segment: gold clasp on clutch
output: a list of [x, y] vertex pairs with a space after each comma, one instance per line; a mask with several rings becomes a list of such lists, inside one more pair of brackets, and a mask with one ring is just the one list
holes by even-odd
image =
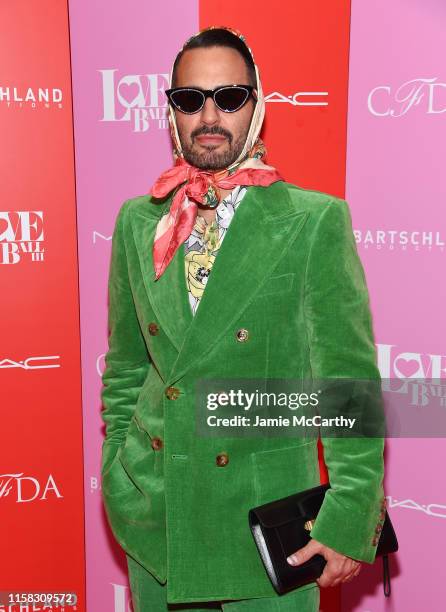
[[313, 529], [314, 525], [314, 523], [315, 519], [313, 519], [305, 522], [304, 526], [305, 530], [310, 531]]

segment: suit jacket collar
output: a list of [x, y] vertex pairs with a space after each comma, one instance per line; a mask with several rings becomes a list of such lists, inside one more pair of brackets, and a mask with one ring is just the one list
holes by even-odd
[[170, 205], [171, 197], [162, 204], [154, 204], [150, 199], [146, 204], [135, 209], [131, 217], [132, 228], [148, 299], [163, 331], [179, 353], [169, 373], [167, 384], [173, 384], [214, 346], [235, 322], [262, 283], [272, 272], [304, 225], [308, 212], [297, 209], [291, 201], [285, 183], [280, 181], [266, 187], [249, 187], [230, 224], [213, 266], [202, 298], [194, 317], [189, 302], [185, 277], [184, 244], [178, 249], [160, 279], [155, 280], [152, 253], [154, 235], [158, 220]]

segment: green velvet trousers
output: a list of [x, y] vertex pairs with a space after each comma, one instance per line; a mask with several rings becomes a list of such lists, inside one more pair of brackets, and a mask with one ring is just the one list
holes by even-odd
[[283, 595], [271, 597], [237, 600], [230, 600], [190, 603], [167, 603], [166, 596], [166, 585], [162, 585], [144, 568], [130, 556], [126, 555], [133, 607], [134, 612], [154, 612], [183, 611], [206, 612], [210, 610], [217, 610], [225, 612], [317, 612], [319, 608], [320, 592], [317, 584], [313, 583]]

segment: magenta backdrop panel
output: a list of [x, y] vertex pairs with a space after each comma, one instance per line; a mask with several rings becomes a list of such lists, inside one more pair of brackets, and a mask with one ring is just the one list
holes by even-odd
[[147, 193], [153, 181], [161, 171], [171, 166], [172, 160], [163, 96], [172, 60], [186, 38], [198, 30], [198, 3], [194, 0], [172, 0], [154, 3], [141, 0], [105, 2], [101, 0], [76, 1], [69, 2], [73, 84], [80, 279], [83, 382], [86, 517], [87, 591], [88, 610], [96, 612], [123, 612], [129, 610], [129, 592], [124, 554], [115, 542], [106, 522], [100, 494], [100, 458], [102, 441], [104, 434], [100, 411], [101, 374], [104, 367], [104, 355], [107, 349], [107, 283], [112, 231], [118, 209], [126, 199]]
[[[378, 0], [371, 2], [352, 0], [348, 128], [347, 183], [346, 197], [351, 205], [358, 249], [365, 267], [370, 293], [382, 376], [386, 378], [431, 377], [440, 379], [445, 385], [446, 365], [444, 307], [446, 302], [445, 265], [446, 221], [445, 203], [446, 199], [445, 165], [446, 153], [446, 82], [445, 59], [446, 4], [441, 0]], [[436, 612], [444, 609], [445, 578], [443, 544], [446, 540], [446, 492], [444, 472], [446, 449], [443, 438], [421, 439], [389, 439], [386, 452], [387, 470], [385, 485], [390, 515], [399, 535], [400, 551], [392, 561], [392, 593], [390, 602], [383, 597], [380, 559], [373, 567], [364, 565], [359, 578], [343, 588], [343, 609], [365, 612], [426, 610]]]

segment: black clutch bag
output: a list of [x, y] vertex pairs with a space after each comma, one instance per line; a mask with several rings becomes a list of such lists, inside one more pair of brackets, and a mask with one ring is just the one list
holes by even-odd
[[[326, 563], [325, 557], [317, 554], [299, 566], [291, 566], [287, 561], [287, 557], [310, 542], [310, 531], [324, 500], [325, 492], [331, 487], [328, 483], [298, 493], [254, 508], [249, 511], [249, 524], [263, 563], [274, 588], [280, 594], [314, 581], [320, 576]], [[387, 598], [390, 594], [389, 554], [398, 551], [398, 542], [387, 511], [386, 512], [375, 555], [383, 558], [383, 577], [384, 593]]]

